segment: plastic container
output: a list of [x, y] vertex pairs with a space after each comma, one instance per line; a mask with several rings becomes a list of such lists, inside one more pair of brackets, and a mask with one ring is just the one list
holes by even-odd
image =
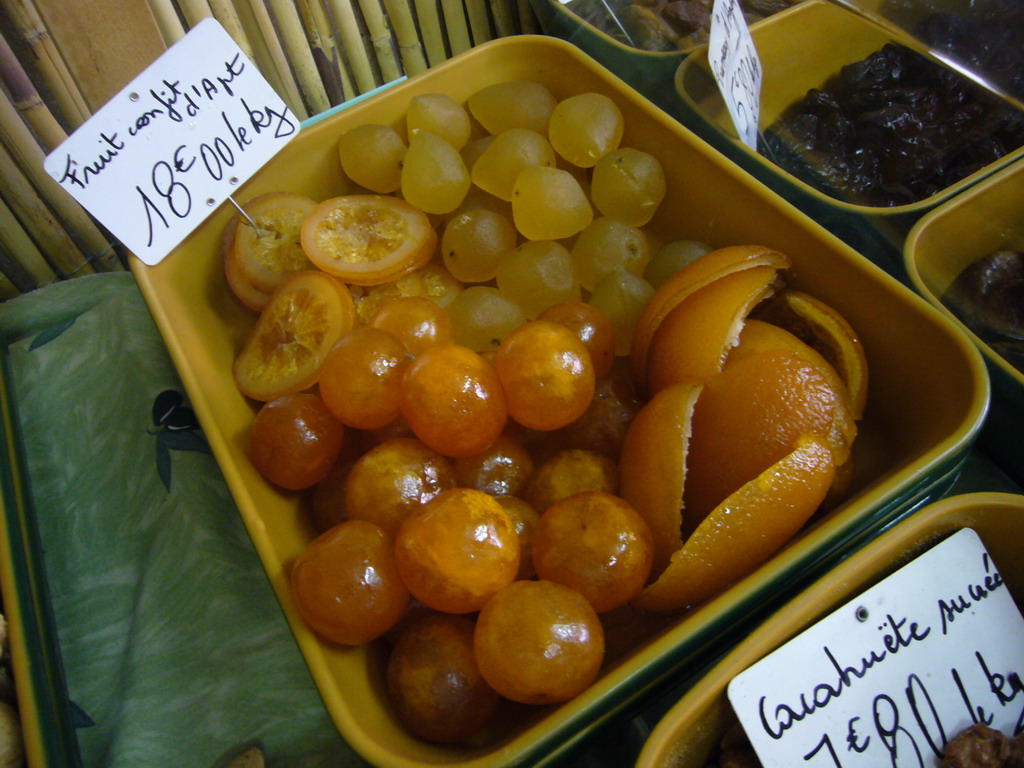
[[150, 268], [133, 258], [132, 267], [174, 361], [323, 698], [343, 736], [372, 763], [387, 766], [457, 765], [462, 766], [533, 765], [562, 760], [607, 721], [631, 714], [673, 676], [697, 668], [708, 651], [726, 642], [802, 582], [915, 506], [945, 491], [965, 460], [988, 405], [987, 377], [979, 351], [934, 308], [720, 155], [644, 97], [569, 43], [546, 36], [517, 36], [489, 42], [310, 127], [238, 190], [238, 201], [283, 188], [323, 199], [337, 193], [342, 182], [335, 145], [339, 132], [366, 121], [401, 125], [408, 99], [419, 93], [444, 92], [460, 102], [485, 85], [511, 79], [532, 79], [546, 84], [557, 98], [594, 90], [614, 99], [626, 118], [623, 144], [647, 150], [660, 158], [667, 173], [667, 198], [649, 227], [664, 239], [696, 238], [717, 246], [760, 242], [786, 252], [794, 262], [785, 279], [833, 305], [853, 323], [865, 345], [872, 373], [867, 410], [855, 448], [856, 474], [849, 499], [751, 576], [694, 611], [673, 618], [659, 634], [617, 657], [586, 692], [558, 707], [512, 710], [489, 742], [469, 747], [432, 746], [409, 736], [394, 719], [382, 692], [384, 651], [380, 645], [348, 649], [321, 642], [300, 620], [288, 591], [289, 564], [313, 535], [297, 496], [273, 489], [257, 474], [245, 455], [254, 406], [236, 391], [230, 368], [256, 318], [230, 296], [222, 271], [218, 240], [232, 213], [225, 205], [159, 264]]
[[954, 320], [982, 351], [989, 370], [992, 390], [991, 413], [983, 429], [982, 438], [984, 449], [1019, 483], [1024, 484], [1024, 374], [1009, 362], [959, 320], [942, 300], [943, 295], [959, 273], [974, 260], [1001, 249], [1024, 250], [1024, 160], [1003, 169], [925, 215], [910, 231], [904, 247], [905, 268], [913, 286], [930, 302]]
[[1024, 544], [1024, 496], [1006, 493], [980, 492], [953, 496], [930, 505], [894, 527], [837, 566], [789, 602], [719, 662], [665, 713], [652, 731], [638, 759], [636, 768], [702, 768], [710, 762], [726, 729], [735, 721], [727, 696], [727, 686], [733, 678], [795, 636], [948, 536], [966, 527], [976, 530], [1019, 607], [1024, 605], [1024, 563], [1019, 556]]
[[[682, 62], [676, 74], [675, 85], [680, 101], [675, 111], [681, 120], [725, 154], [869, 257], [899, 275], [900, 247], [911, 226], [923, 214], [1024, 154], [1023, 146], [933, 195], [911, 203], [889, 207], [853, 203], [803, 180], [739, 140], [708, 64], [707, 46], [700, 47]], [[853, 13], [824, 0], [808, 0], [751, 26], [751, 32], [763, 70], [759, 125], [762, 132], [772, 126], [789, 106], [800, 101], [811, 88], [820, 88], [845, 65], [862, 60], [896, 39], [882, 28]]]

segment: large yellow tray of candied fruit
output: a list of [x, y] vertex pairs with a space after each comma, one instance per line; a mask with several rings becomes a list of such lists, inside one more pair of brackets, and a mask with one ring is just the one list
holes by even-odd
[[709, 147], [571, 44], [545, 37], [520, 35], [483, 45], [307, 128], [235, 194], [249, 218], [221, 209], [157, 266], [132, 265], [325, 704], [345, 739], [374, 765], [537, 765], [563, 759], [601, 725], [684, 679], [804, 583], [951, 483], [984, 417], [989, 392], [981, 357], [945, 317]]

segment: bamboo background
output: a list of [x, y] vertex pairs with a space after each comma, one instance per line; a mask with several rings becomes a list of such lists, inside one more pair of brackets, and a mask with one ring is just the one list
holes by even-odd
[[71, 0], [0, 0], [0, 302], [50, 283], [92, 273], [126, 269], [127, 253], [43, 168], [44, 157], [199, 21], [212, 16], [218, 20], [296, 115], [304, 119], [403, 76], [412, 76], [469, 48], [496, 37], [541, 31], [528, 0]]

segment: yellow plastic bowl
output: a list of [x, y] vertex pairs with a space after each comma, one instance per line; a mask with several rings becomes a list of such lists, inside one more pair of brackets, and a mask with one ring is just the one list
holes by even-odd
[[[676, 74], [675, 87], [681, 103], [680, 119], [746, 169], [819, 219], [830, 217], [851, 227], [866, 217], [891, 242], [899, 246], [910, 227], [924, 213], [1024, 154], [1024, 146], [927, 198], [901, 206], [883, 207], [852, 203], [818, 189], [748, 147], [740, 141], [716, 85], [708, 62], [707, 46], [700, 47], [682, 62]], [[895, 39], [880, 27], [832, 3], [821, 0], [807, 0], [751, 26], [751, 32], [762, 66], [763, 76], [759, 125], [762, 131], [774, 124], [788, 107], [803, 98], [809, 89], [820, 88], [845, 65], [862, 60]]]
[[288, 590], [288, 566], [314, 535], [296, 496], [273, 489], [259, 476], [245, 455], [254, 406], [236, 391], [230, 368], [256, 318], [230, 295], [221, 268], [218, 240], [233, 211], [224, 205], [161, 263], [151, 268], [134, 259], [131, 266], [155, 318], [326, 705], [346, 740], [370, 761], [385, 766], [536, 764], [561, 758], [601, 724], [641, 703], [670, 673], [697, 665], [705, 651], [770, 607], [786, 590], [914, 505], [946, 489], [966, 456], [987, 409], [987, 379], [980, 353], [939, 312], [696, 138], [692, 133], [572, 45], [544, 35], [501, 38], [467, 52], [306, 129], [237, 193], [238, 201], [281, 188], [323, 199], [336, 193], [342, 183], [335, 145], [340, 131], [371, 121], [401, 126], [408, 99], [417, 94], [442, 92], [461, 102], [485, 85], [512, 79], [532, 79], [546, 84], [558, 98], [589, 91], [607, 94], [625, 115], [624, 143], [659, 156], [667, 173], [667, 197], [650, 228], [663, 239], [696, 238], [714, 245], [761, 243], [786, 252], [794, 262], [786, 276], [791, 285], [828, 301], [850, 320], [864, 341], [872, 373], [867, 410], [854, 456], [858, 469], [850, 499], [798, 539], [756, 573], [692, 613], [679, 616], [664, 632], [608, 664], [593, 687], [563, 706], [525, 710], [518, 707], [492, 741], [478, 747], [431, 746], [411, 737], [395, 720], [383, 693], [383, 651], [380, 645], [347, 649], [320, 641], [300, 620]]
[[784, 606], [710, 670], [657, 722], [640, 754], [635, 768], [702, 768], [709, 762], [729, 724], [735, 721], [728, 699], [727, 686], [733, 678], [799, 633], [918, 556], [944, 538], [966, 527], [976, 530], [1018, 605], [1024, 607], [1024, 560], [1019, 556], [1024, 546], [1024, 496], [1006, 493], [980, 492], [949, 497], [924, 508], [848, 558]]
[[983, 435], [985, 449], [1020, 483], [1024, 481], [1024, 375], [957, 319], [940, 299], [959, 273], [974, 260], [1000, 249], [1024, 250], [1024, 159], [1003, 169], [928, 213], [911, 229], [904, 246], [905, 269], [913, 286], [930, 302], [954, 320], [964, 333], [981, 349], [989, 369], [992, 389], [991, 417], [987, 420]]

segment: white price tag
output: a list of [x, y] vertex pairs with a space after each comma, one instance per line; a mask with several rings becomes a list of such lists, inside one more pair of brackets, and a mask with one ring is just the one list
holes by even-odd
[[759, 58], [738, 0], [714, 0], [709, 36], [709, 63], [739, 137], [747, 145], [757, 152], [757, 141], [762, 70]]
[[198, 24], [97, 112], [46, 158], [45, 170], [145, 264], [156, 264], [298, 133], [301, 124], [218, 22], [209, 17]]
[[762, 763], [768, 767], [860, 768], [938, 766], [943, 744], [972, 723], [984, 722], [1009, 735], [1024, 732], [1024, 620], [976, 532], [964, 528], [737, 676], [728, 687], [729, 698]]

